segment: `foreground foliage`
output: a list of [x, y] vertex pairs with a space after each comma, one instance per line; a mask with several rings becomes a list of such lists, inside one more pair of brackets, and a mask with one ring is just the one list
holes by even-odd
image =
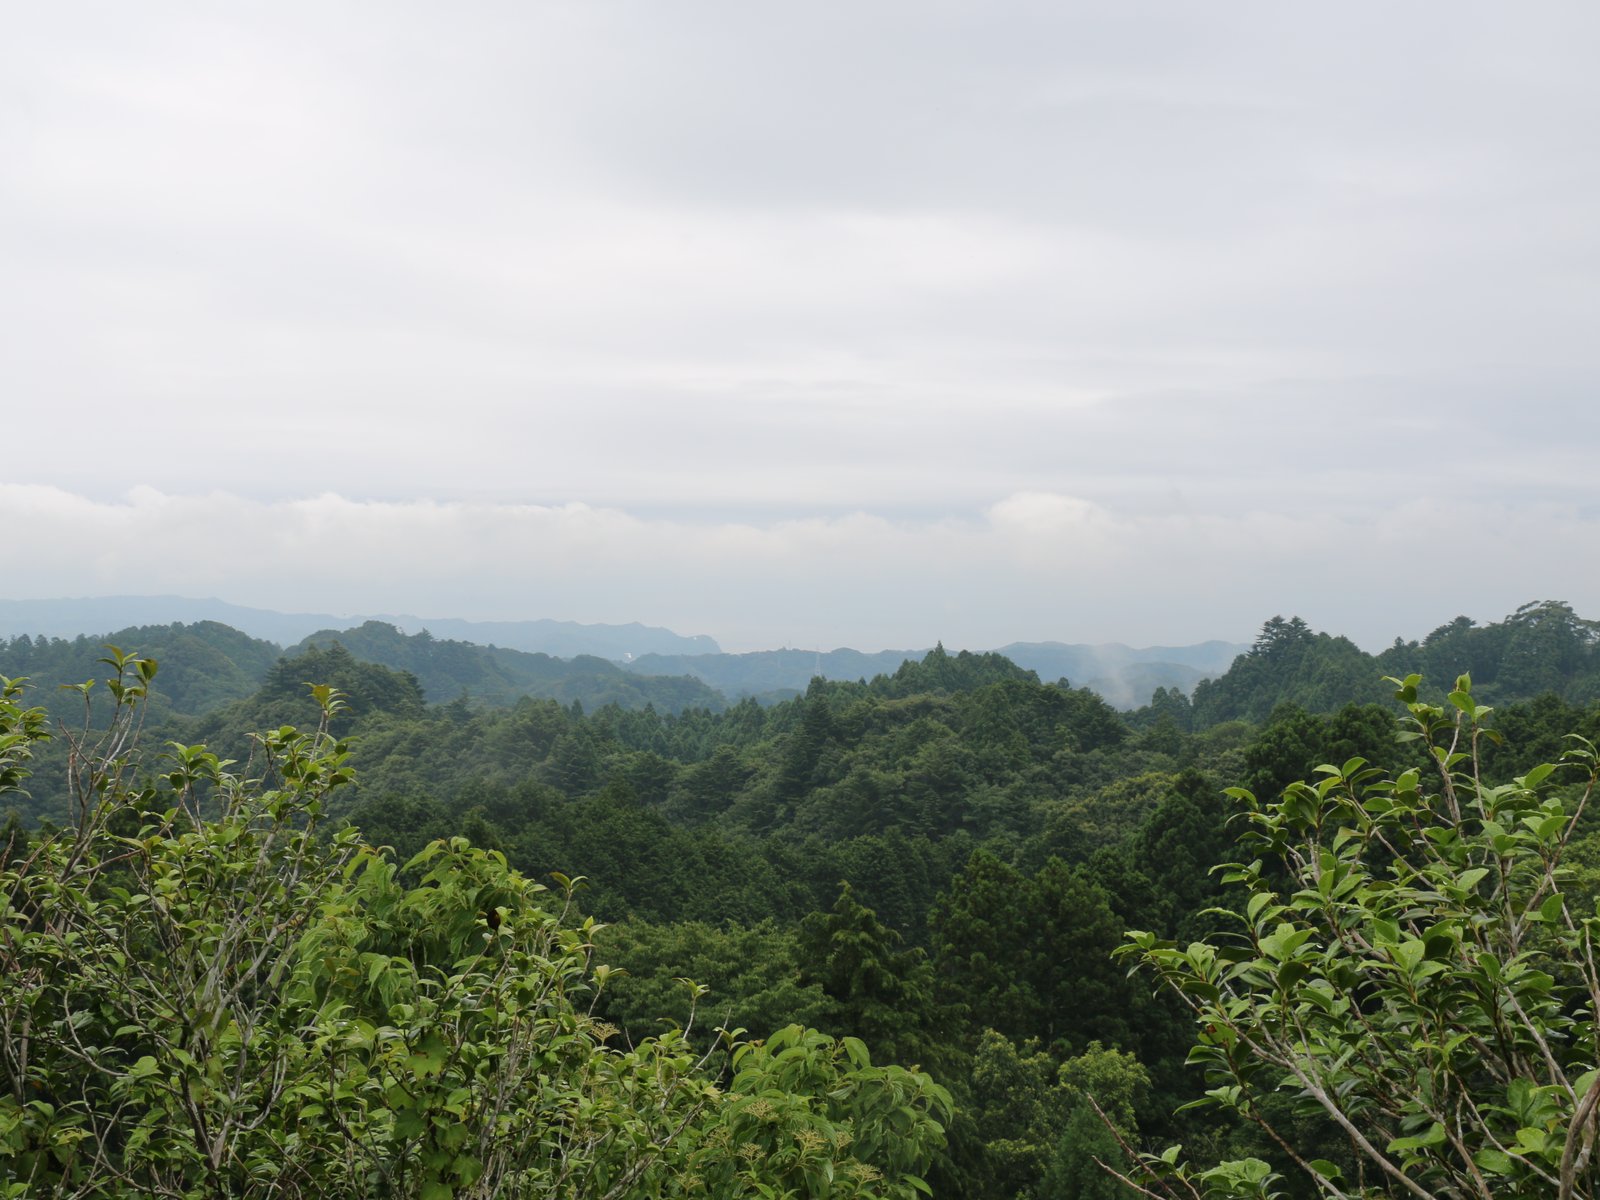
[[[329, 1020], [394, 1030], [404, 1046], [427, 1034], [396, 1006], [437, 1004], [469, 1041], [491, 1027], [450, 991], [503, 987], [492, 973], [525, 954], [529, 972], [549, 970], [551, 1005], [525, 1019], [571, 1020], [572, 1058], [548, 1069], [554, 1079], [650, 1050], [681, 1097], [703, 1083], [717, 1092], [626, 1187], [643, 1194], [915, 1188], [898, 1170], [925, 1177], [938, 1194], [967, 1200], [1080, 1200], [1129, 1193], [1095, 1163], [1180, 1141], [1194, 1163], [1231, 1163], [1195, 1186], [1311, 1197], [1320, 1189], [1263, 1126], [1305, 1161], [1337, 1166], [1352, 1196], [1362, 1184], [1350, 1138], [1268, 1072], [1245, 1105], [1179, 1109], [1205, 1086], [1190, 1052], [1195, 1015], [1172, 988], [1152, 992], [1108, 957], [1128, 928], [1186, 947], [1219, 927], [1218, 906], [1250, 918], [1248, 879], [1226, 884], [1211, 864], [1241, 857], [1223, 786], [1237, 782], [1264, 802], [1328, 764], [1362, 758], [1373, 783], [1437, 774], [1421, 742], [1395, 741], [1395, 714], [1403, 711], [1366, 657], [1285, 620], [1272, 622], [1213, 697], [1253, 718], [1219, 723], [1174, 689], [1143, 711], [1116, 715], [1101, 700], [993, 657], [940, 652], [867, 683], [815, 681], [803, 697], [718, 711], [593, 710], [548, 699], [481, 709], [451, 689], [427, 704], [416, 678], [332, 647], [264, 667], [267, 682], [251, 696], [219, 708], [210, 696], [238, 681], [173, 640], [164, 652], [161, 692], [190, 697], [169, 710], [136, 694], [114, 735], [102, 710], [85, 722], [83, 696], [62, 688], [55, 721], [78, 709], [74, 735], [41, 742], [26, 732], [28, 708], [14, 696], [0, 745], [0, 777], [16, 775], [20, 746], [34, 750], [32, 796], [0, 794], [0, 811], [16, 806], [15, 843], [0, 816], [0, 864], [52, 845], [1, 892], [31, 921], [67, 920], [42, 888], [104, 797], [122, 796], [103, 816], [71, 922], [56, 931], [56, 1011], [87, 1012], [101, 925], [133, 947], [125, 956], [157, 981], [140, 994], [158, 1033], [180, 1007], [150, 1008], [197, 918], [222, 926], [251, 911], [192, 907], [233, 870], [236, 894], [317, 897], [303, 921], [272, 943], [322, 990]], [[1472, 667], [1477, 701], [1502, 702], [1490, 719], [1503, 745], [1479, 737], [1476, 776], [1485, 789], [1560, 758], [1574, 730], [1600, 741], [1600, 706], [1582, 707], [1584, 673], [1594, 664], [1588, 625], [1547, 604], [1496, 627], [1449, 626], [1420, 645], [1396, 646], [1390, 671]], [[355, 1109], [344, 1099], [287, 1098], [239, 1146], [275, 1136], [258, 1194], [313, 1194], [322, 1184], [292, 1182], [296, 1156], [338, 1149], [341, 1120], [366, 1139], [367, 1183], [348, 1164], [327, 1175], [348, 1194], [489, 1189], [497, 1171], [432, 1180], [416, 1164], [423, 1153], [385, 1125], [412, 1103], [387, 1083]], [[759, 1076], [739, 1073], [783, 1060], [862, 1077], [845, 1039], [862, 1038], [876, 1059], [919, 1064], [954, 1097], [949, 1119], [933, 1099], [945, 1146], [924, 1169], [926, 1143], [913, 1140], [898, 1166], [861, 1149], [851, 1088], [778, 1084], [742, 1126], [719, 1134]], [[258, 805], [270, 791], [294, 793], [280, 765], [294, 755], [319, 760], [346, 736], [359, 739], [360, 785], [328, 782], [314, 817], [303, 787], [275, 828]], [[1571, 911], [1592, 910], [1600, 893], [1600, 830], [1580, 820], [1560, 854], [1560, 889]], [[114, 1007], [78, 1032], [98, 1063], [165, 1061]], [[201, 743], [246, 765], [175, 760], [148, 787], [124, 736], [143, 711], [146, 747]], [[84, 679], [95, 651], [83, 644], [35, 642], [0, 672]], [[50, 1093], [38, 1082], [10, 1095], [23, 1108], [40, 1099], [82, 1125], [86, 1064], [58, 1063]], [[0, 1170], [43, 1147], [40, 1110], [7, 1109]], [[813, 1118], [857, 1139], [832, 1161], [835, 1183], [815, 1153], [780, 1166]], [[319, 707], [302, 680], [325, 679], [348, 695], [301, 748], [273, 744], [285, 725], [316, 726]], [[527, 1186], [596, 1187], [625, 1131], [644, 1129], [623, 1099], [602, 1162], [579, 1184], [575, 1172]], [[1267, 888], [1292, 910], [1296, 883], [1275, 850], [1248, 847]], [[323, 1017], [287, 1008], [280, 984], [261, 985], [262, 1011], [312, 1026]], [[740, 1052], [716, 1026], [796, 1030]], [[364, 1071], [410, 1070], [411, 1057], [339, 1050]], [[1504, 706], [1556, 662], [1562, 693]], [[301, 877], [283, 869], [285, 839], [312, 830]], [[613, 1096], [634, 1086], [623, 1077], [552, 1095]], [[161, 879], [186, 879], [158, 914], [147, 897]], [[238, 796], [233, 849], [209, 834], [229, 820], [228, 797]], [[1364, 1183], [1383, 1194], [1409, 1193], [1369, 1165]], [[1571, 804], [1570, 772], [1536, 785]], [[247, 1052], [270, 1065], [281, 1049], [261, 1034]], [[340, 851], [332, 830], [352, 818], [363, 832]], [[1364, 857], [1369, 876], [1389, 882], [1381, 848]], [[25, 990], [0, 978], [0, 1004], [22, 1004]], [[176, 1095], [159, 1122], [193, 1118]], [[31, 1194], [52, 1195], [60, 1179], [44, 1174]], [[147, 867], [133, 843], [159, 836]], [[240, 865], [268, 839], [268, 864]], [[78, 1187], [130, 1190], [85, 1174]]]
[[[325, 719], [314, 734], [284, 727], [259, 737], [251, 766], [243, 772], [201, 747], [174, 745], [158, 778], [138, 775], [138, 717], [155, 663], [113, 653], [115, 710], [99, 736], [73, 740], [69, 762], [78, 819], [67, 828], [0, 845], [0, 1196], [415, 1197], [913, 1196], [942, 1137], [949, 1097], [923, 1073], [873, 1064], [864, 1044], [790, 1026], [761, 1042], [723, 1035], [725, 1074], [713, 1075], [681, 1029], [626, 1045], [592, 1010], [609, 971], [593, 959], [594, 920], [571, 917], [570, 895], [552, 894], [460, 837], [433, 843], [402, 866], [348, 829], [323, 829], [329, 796], [352, 777], [347, 744], [328, 732], [342, 702], [336, 691], [314, 688]], [[24, 707], [18, 685], [0, 680], [0, 790], [20, 785], [30, 748], [48, 735], [40, 711]]]
[[[1600, 1112], [1595, 1015], [1600, 1011], [1600, 919], [1592, 896], [1579, 899], [1564, 859], [1600, 776], [1594, 745], [1575, 737], [1559, 762], [1540, 764], [1502, 785], [1491, 784], [1482, 766], [1488, 709], [1476, 703], [1463, 676], [1443, 707], [1418, 700], [1418, 675], [1397, 682], [1416, 739], [1430, 754], [1433, 778], [1416, 769], [1390, 776], [1356, 757], [1265, 802], [1236, 788], [1249, 825], [1240, 846], [1258, 859], [1229, 867], [1228, 877], [1247, 891], [1243, 904], [1223, 913], [1238, 933], [1182, 946], [1148, 933], [1131, 933], [1125, 955], [1156, 974], [1192, 1008], [1200, 1033], [1190, 1058], [1204, 1067], [1211, 1083], [1208, 1101], [1258, 1124], [1325, 1196], [1590, 1198], [1600, 1194], [1600, 1166], [1594, 1155]], [[1142, 1183], [1152, 1195], [1237, 1197], [1275, 1195], [1276, 1177], [1261, 1159], [1238, 1159], [1202, 1172], [1183, 1165], [1177, 1151], [1145, 1159]], [[1282, 1091], [1325, 1133], [1326, 1156], [1315, 1156], [1273, 1102]]]

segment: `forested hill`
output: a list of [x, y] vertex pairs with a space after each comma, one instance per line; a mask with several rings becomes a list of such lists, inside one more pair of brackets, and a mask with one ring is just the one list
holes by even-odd
[[369, 621], [358, 628], [316, 632], [289, 651], [292, 656], [312, 647], [342, 646], [357, 658], [414, 674], [430, 699], [440, 703], [463, 695], [476, 702], [497, 706], [509, 704], [524, 696], [549, 698], [593, 709], [610, 703], [637, 709], [650, 705], [673, 712], [693, 707], [718, 709], [725, 704], [720, 692], [683, 672], [675, 676], [625, 671], [614, 662], [587, 654], [564, 659], [545, 654], [436, 638], [426, 631], [410, 636], [383, 622]]
[[1563, 601], [1526, 603], [1502, 621], [1482, 626], [1463, 616], [1440, 626], [1420, 641], [1398, 639], [1380, 654], [1370, 655], [1345, 638], [1313, 631], [1300, 618], [1268, 620], [1251, 649], [1234, 660], [1226, 673], [1197, 685], [1190, 702], [1169, 694], [1155, 696], [1153, 704], [1199, 729], [1234, 719], [1264, 721], [1279, 705], [1291, 704], [1313, 712], [1329, 713], [1350, 702], [1387, 701], [1393, 689], [1381, 679], [1419, 673], [1445, 691], [1457, 675], [1470, 674], [1478, 699], [1494, 705], [1552, 693], [1571, 704], [1586, 705], [1600, 698], [1600, 622], [1581, 618]]
[[243, 699], [259, 688], [274, 663], [282, 656], [282, 647], [214, 621], [202, 621], [191, 624], [145, 625], [122, 628], [104, 635], [79, 635], [71, 639], [23, 634], [0, 641], [0, 676], [28, 679], [34, 690], [35, 703], [45, 705], [57, 720], [72, 720], [82, 715], [83, 698], [62, 688], [105, 677], [107, 645], [127, 648], [159, 661], [162, 685], [151, 698], [151, 716], [175, 714], [199, 715]]
[[[593, 709], [609, 704], [643, 708], [651, 704], [666, 711], [723, 707], [723, 696], [704, 683], [690, 677], [664, 678], [628, 672], [609, 660], [588, 656], [560, 659], [543, 654], [437, 639], [426, 632], [407, 636], [391, 625], [373, 621], [353, 629], [315, 633], [287, 652], [291, 662], [310, 650], [341, 645], [356, 659], [412, 675], [422, 697], [443, 704], [466, 695], [475, 705], [507, 705], [524, 696], [544, 697]], [[160, 663], [162, 683], [152, 700], [152, 714], [199, 716], [248, 698], [267, 682], [269, 672], [286, 653], [280, 646], [208, 620], [190, 625], [138, 626], [95, 637], [81, 635], [70, 640], [25, 635], [0, 640], [0, 676], [29, 678], [56, 719], [70, 719], [81, 712], [81, 698], [61, 692], [59, 685], [74, 685], [102, 674], [107, 645], [136, 650]], [[296, 681], [308, 679], [305, 666]]]

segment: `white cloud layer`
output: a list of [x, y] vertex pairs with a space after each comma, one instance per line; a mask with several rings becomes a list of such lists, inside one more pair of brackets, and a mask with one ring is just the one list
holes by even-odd
[[1170, 640], [1247, 639], [1262, 619], [1291, 612], [1377, 648], [1396, 635], [1419, 636], [1458, 613], [1495, 620], [1528, 599], [1593, 594], [1600, 583], [1599, 516], [1561, 507], [1418, 501], [1385, 509], [1375, 522], [1324, 515], [1120, 515], [1080, 497], [1022, 492], [965, 517], [901, 521], [863, 514], [750, 523], [644, 518], [621, 509], [422, 501], [354, 501], [332, 493], [290, 501], [252, 500], [224, 492], [183, 496], [142, 489], [109, 503], [49, 486], [0, 485], [0, 517], [9, 531], [8, 567], [13, 597], [139, 593], [206, 595], [290, 611], [391, 612], [506, 620], [540, 615], [595, 621], [643, 620], [688, 632], [710, 632], [731, 649], [806, 647], [910, 648], [942, 639], [951, 646], [989, 647], [1014, 640], [1147, 641], [1150, 628]]

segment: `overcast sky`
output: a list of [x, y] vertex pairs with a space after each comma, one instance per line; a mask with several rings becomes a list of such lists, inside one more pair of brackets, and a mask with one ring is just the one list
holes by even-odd
[[1600, 8], [1592, 4], [976, 3], [297, 3], [13, 5], [0, 48], [0, 597], [179, 592], [289, 610], [645, 622], [717, 637], [726, 648], [990, 646], [1014, 640], [1182, 642], [1249, 638], [1267, 616], [1293, 613], [1373, 647], [1463, 614], [1493, 621], [1528, 599], [1561, 598], [1600, 618]]

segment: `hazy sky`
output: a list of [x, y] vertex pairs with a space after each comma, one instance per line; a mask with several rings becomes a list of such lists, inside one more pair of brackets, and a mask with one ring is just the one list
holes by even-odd
[[1495, 620], [1525, 600], [1556, 598], [1600, 618], [1600, 9], [1589, 3], [805, 3], [273, 3], [14, 5], [0, 46], [0, 596], [181, 592], [282, 609], [650, 622], [748, 647], [1244, 639], [1276, 612], [1377, 645], [1463, 614]]

